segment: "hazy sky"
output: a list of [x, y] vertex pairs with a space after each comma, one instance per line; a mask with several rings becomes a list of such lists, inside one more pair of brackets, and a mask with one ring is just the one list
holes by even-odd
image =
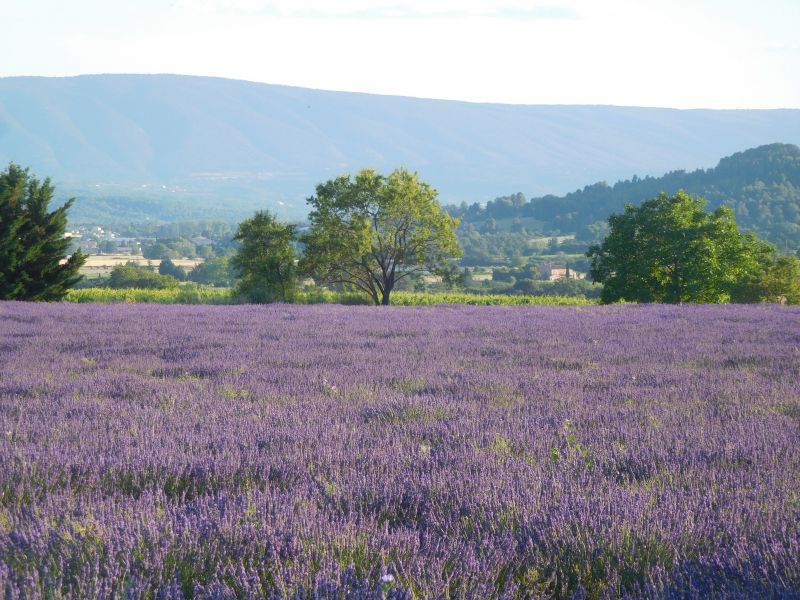
[[512, 0], [473, 2], [466, 0], [353, 0], [318, 2], [299, 0], [0, 0], [0, 18], [5, 25], [0, 41], [0, 75], [69, 75], [89, 73], [173, 73], [209, 75], [318, 88], [453, 99], [516, 103], [601, 104], [727, 108], [800, 107], [800, 0], [547, 0], [543, 2]]

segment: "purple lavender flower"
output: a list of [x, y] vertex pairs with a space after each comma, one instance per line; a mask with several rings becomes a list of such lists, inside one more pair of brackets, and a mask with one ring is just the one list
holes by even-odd
[[800, 579], [800, 309], [776, 306], [404, 307], [87, 305], [0, 303], [0, 596], [10, 598], [407, 598], [798, 597]]

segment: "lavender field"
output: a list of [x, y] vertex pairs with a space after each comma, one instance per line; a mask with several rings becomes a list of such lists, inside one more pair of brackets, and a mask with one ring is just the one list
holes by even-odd
[[219, 307], [0, 303], [0, 598], [397, 598], [800, 598], [800, 309], [775, 306], [441, 307], [384, 309], [332, 306]]

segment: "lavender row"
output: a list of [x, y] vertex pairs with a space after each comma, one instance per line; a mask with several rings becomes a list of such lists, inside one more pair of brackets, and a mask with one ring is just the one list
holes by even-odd
[[200, 307], [129, 305], [44, 305], [0, 303], [0, 594], [7, 598], [430, 598], [800, 597], [800, 309], [775, 306], [452, 307], [383, 309], [333, 306]]

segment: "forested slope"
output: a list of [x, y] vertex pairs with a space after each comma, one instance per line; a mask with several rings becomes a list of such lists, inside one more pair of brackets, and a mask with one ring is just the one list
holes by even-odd
[[738, 225], [786, 250], [800, 250], [800, 147], [789, 144], [769, 144], [737, 153], [720, 160], [715, 168], [690, 171], [672, 171], [660, 177], [634, 177], [611, 185], [601, 181], [564, 196], [547, 195], [527, 200], [523, 194], [501, 197], [482, 206], [475, 204], [449, 207], [451, 212], [480, 231], [491, 221], [516, 227], [525, 226], [530, 230], [547, 235], [574, 233], [582, 240], [593, 241], [603, 234], [603, 223], [610, 214], [621, 212], [626, 203], [637, 204], [662, 192], [672, 194], [680, 189], [707, 198], [709, 210], [723, 204], [734, 208]]

